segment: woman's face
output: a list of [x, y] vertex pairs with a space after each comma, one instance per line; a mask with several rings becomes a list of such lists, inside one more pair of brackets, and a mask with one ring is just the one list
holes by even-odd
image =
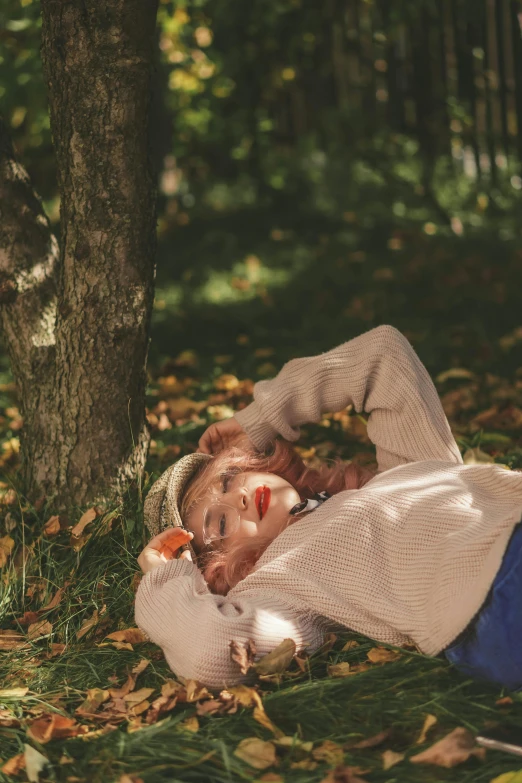
[[278, 535], [293, 506], [300, 502], [300, 496], [290, 483], [275, 474], [258, 472], [245, 472], [218, 479], [197, 504], [192, 507], [186, 519], [186, 528], [194, 533], [193, 545], [198, 553], [206, 546], [213, 548], [260, 534], [274, 537]]

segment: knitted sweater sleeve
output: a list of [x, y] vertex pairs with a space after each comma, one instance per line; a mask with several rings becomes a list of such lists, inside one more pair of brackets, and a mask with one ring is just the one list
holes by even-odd
[[195, 679], [211, 688], [223, 688], [245, 680], [238, 664], [231, 657], [230, 642], [245, 643], [250, 639], [254, 642], [258, 657], [274, 649], [284, 638], [293, 638], [298, 649], [308, 648], [312, 651], [322, 644], [323, 634], [312, 617], [287, 605], [276, 595], [256, 591], [255, 601], [237, 596], [227, 597], [212, 594], [198, 568], [190, 561], [178, 559], [159, 566], [146, 573], [138, 588], [135, 603], [135, 617], [137, 625], [157, 644], [162, 648], [168, 663], [175, 673], [189, 679]]
[[323, 413], [340, 411], [351, 403], [357, 412], [369, 414], [368, 435], [376, 447], [378, 465], [381, 472], [404, 463], [432, 459], [461, 463], [462, 459], [430, 376], [407, 339], [394, 327], [384, 324], [319, 356], [296, 359], [288, 362], [274, 379], [258, 382], [254, 388], [254, 402], [234, 415], [254, 444], [262, 450], [279, 434], [288, 441], [299, 439], [301, 424], [319, 421]]

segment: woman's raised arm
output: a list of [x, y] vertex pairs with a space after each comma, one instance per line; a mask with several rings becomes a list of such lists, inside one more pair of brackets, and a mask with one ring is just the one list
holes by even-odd
[[407, 339], [394, 326], [382, 325], [318, 356], [292, 360], [286, 364], [274, 379], [256, 383], [254, 390], [254, 403], [234, 415], [256, 447], [262, 449], [279, 434], [288, 441], [295, 441], [300, 436], [300, 424], [320, 421], [322, 414], [339, 411], [352, 404], [357, 412], [369, 413], [368, 435], [376, 446], [379, 470], [383, 471], [407, 462], [433, 459], [461, 463], [461, 457], [431, 378]]
[[238, 664], [232, 659], [230, 642], [245, 643], [250, 639], [254, 642], [258, 657], [272, 650], [286, 638], [293, 638], [298, 650], [307, 647], [312, 651], [321, 645], [323, 636], [312, 619], [277, 601], [271, 593], [264, 598], [262, 591], [258, 591], [254, 602], [238, 597], [233, 598], [212, 594], [198, 568], [191, 561], [178, 559], [152, 569], [145, 574], [138, 588], [135, 604], [135, 618], [138, 626], [157, 644], [162, 648], [168, 663], [175, 673], [189, 679], [195, 679], [212, 688], [221, 688], [233, 685], [244, 680]]

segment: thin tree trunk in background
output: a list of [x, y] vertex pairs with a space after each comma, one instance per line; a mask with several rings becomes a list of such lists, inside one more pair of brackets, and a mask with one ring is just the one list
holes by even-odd
[[[155, 243], [155, 191], [147, 153], [149, 106], [156, 9], [154, 0], [91, 0], [88, 4], [78, 1], [42, 0], [42, 55], [49, 92], [51, 127], [58, 165], [61, 202], [61, 250], [52, 383], [47, 391], [42, 414], [26, 428], [24, 457], [28, 490], [34, 495], [42, 491], [56, 499], [59, 506], [80, 505], [107, 498], [122, 488], [126, 480], [141, 477], [149, 440], [144, 407], [145, 371], [153, 290]], [[29, 407], [23, 399], [24, 415]]]

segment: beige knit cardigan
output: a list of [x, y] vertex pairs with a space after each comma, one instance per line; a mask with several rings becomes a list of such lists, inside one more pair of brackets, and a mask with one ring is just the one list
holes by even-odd
[[287, 638], [294, 639], [298, 648], [317, 649], [327, 628], [339, 624], [379, 641], [399, 645], [414, 643], [427, 655], [439, 654], [465, 627], [482, 605], [502, 560], [511, 533], [522, 514], [522, 475], [492, 464], [464, 465], [430, 377], [406, 338], [392, 326], [380, 326], [319, 356], [289, 361], [274, 379], [256, 383], [253, 403], [235, 416], [257, 447], [263, 447], [278, 434], [290, 441], [298, 440], [300, 424], [319, 421], [323, 413], [342, 410], [349, 404], [369, 414], [368, 435], [376, 446], [379, 474], [360, 490], [341, 491], [280, 534], [264, 552], [254, 571], [225, 596], [211, 594], [198, 568], [188, 560], [173, 560], [148, 572], [141, 581], [135, 603], [136, 623], [161, 647], [172, 670], [216, 688], [242, 681], [238, 666], [230, 657], [230, 642], [254, 640], [259, 657]]

